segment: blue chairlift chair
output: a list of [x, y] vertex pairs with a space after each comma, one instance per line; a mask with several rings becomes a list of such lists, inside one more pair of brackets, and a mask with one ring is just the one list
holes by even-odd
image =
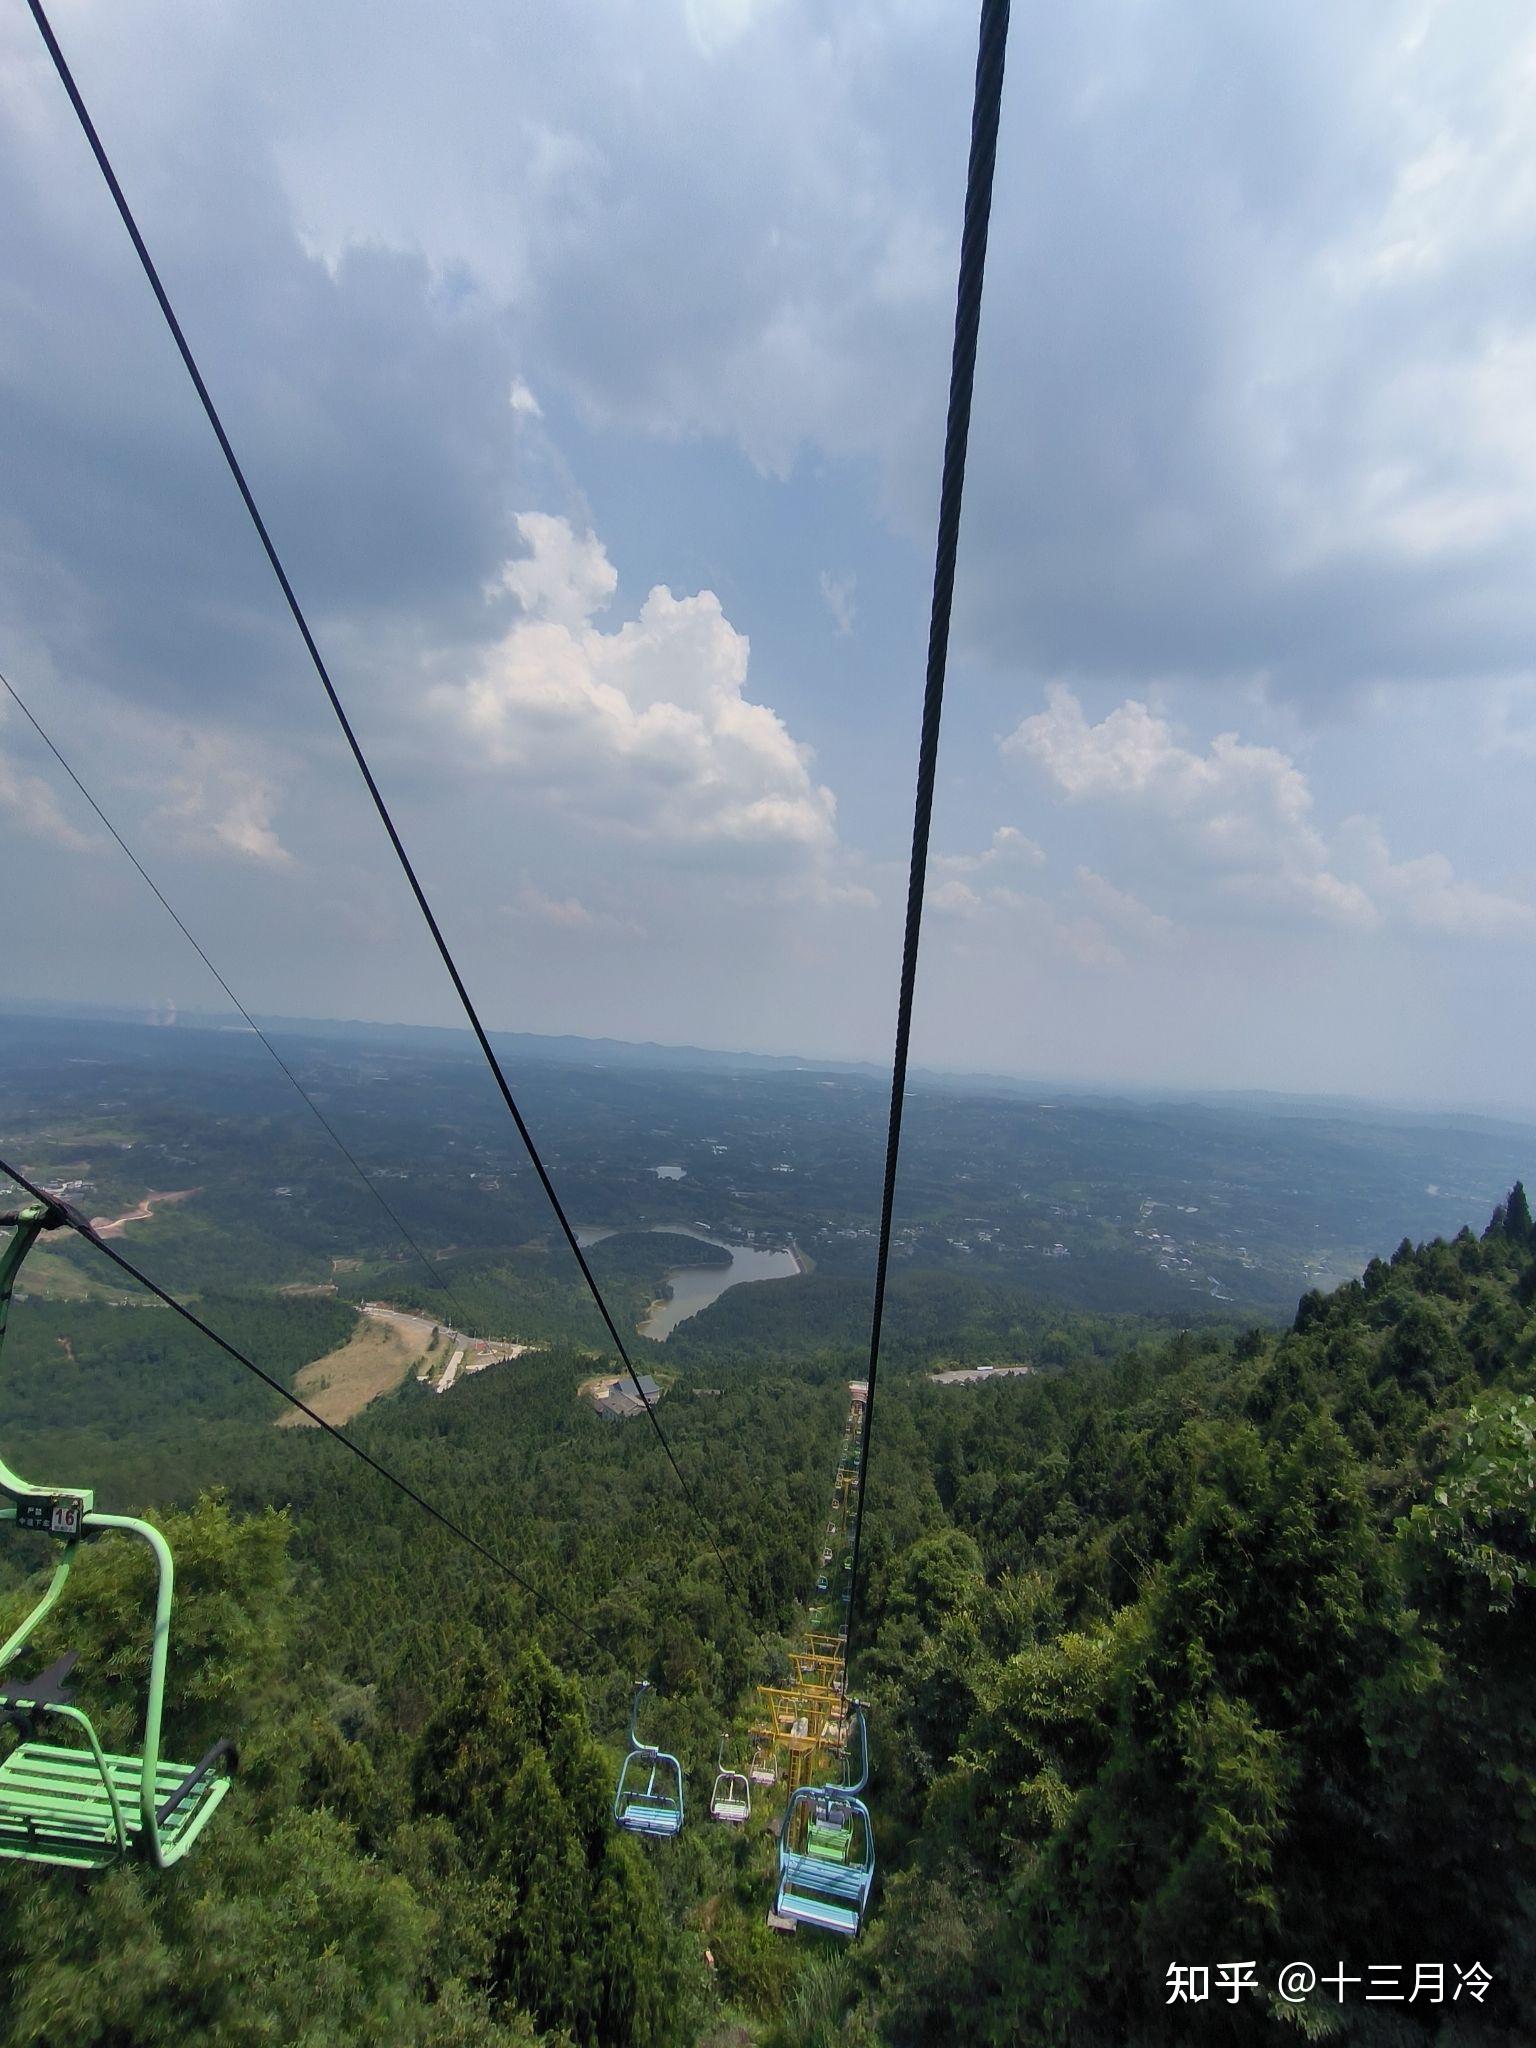
[[712, 1819], [729, 1825], [742, 1825], [751, 1818], [751, 1794], [749, 1778], [745, 1773], [732, 1770], [725, 1765], [725, 1739], [722, 1735], [717, 1761], [717, 1775], [712, 1793], [709, 1812]]
[[682, 1829], [684, 1818], [683, 1774], [677, 1758], [641, 1741], [636, 1724], [641, 1697], [651, 1690], [648, 1680], [637, 1681], [632, 1699], [629, 1726], [631, 1748], [620, 1774], [613, 1807], [614, 1820], [627, 1831], [650, 1836], [672, 1837]]
[[858, 1776], [846, 1784], [802, 1787], [791, 1797], [780, 1836], [776, 1914], [782, 1919], [852, 1938], [860, 1931], [875, 1870], [871, 1817], [860, 1795], [868, 1780], [867, 1731], [862, 1707], [853, 1704], [850, 1740], [857, 1739], [860, 1762]]

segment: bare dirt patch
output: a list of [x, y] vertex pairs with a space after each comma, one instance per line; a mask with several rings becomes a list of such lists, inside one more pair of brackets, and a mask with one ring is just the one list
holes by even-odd
[[200, 1192], [198, 1187], [176, 1191], [152, 1191], [146, 1194], [133, 1209], [116, 1218], [110, 1219], [99, 1217], [91, 1219], [92, 1228], [101, 1238], [108, 1239], [122, 1235], [130, 1224], [149, 1219], [157, 1205], [181, 1202]]
[[[426, 1343], [403, 1331], [397, 1323], [364, 1318], [345, 1344], [299, 1369], [294, 1390], [326, 1421], [338, 1426], [350, 1420], [371, 1402], [397, 1390], [423, 1355]], [[292, 1408], [279, 1418], [279, 1427], [312, 1427], [308, 1419]]]

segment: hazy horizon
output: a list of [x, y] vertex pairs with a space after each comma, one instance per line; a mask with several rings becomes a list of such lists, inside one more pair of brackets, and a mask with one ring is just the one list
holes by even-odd
[[[1536, 1129], [1536, 1104], [1493, 1098], [1439, 1101], [1357, 1093], [1156, 1082], [1141, 1084], [1086, 1074], [1044, 1074], [920, 1062], [911, 1067], [911, 1081], [919, 1086], [925, 1077], [950, 1082], [1001, 1083], [1013, 1088], [1087, 1099], [1211, 1103], [1265, 1101], [1406, 1116], [1482, 1118]], [[849, 1057], [796, 1047], [707, 1046], [693, 1041], [637, 1039], [575, 1031], [538, 1032], [487, 1021], [492, 1037], [669, 1055], [668, 1063], [685, 1072], [690, 1054], [705, 1062], [775, 1062], [812, 1071], [839, 1069], [884, 1082], [890, 1074], [891, 1059]], [[61, 998], [0, 996], [0, 1018], [95, 1022], [141, 1028], [250, 1032], [238, 1012], [76, 1002]], [[298, 1016], [251, 1012], [263, 1030], [301, 1034], [308, 1028], [344, 1036], [349, 1031], [431, 1035], [462, 1041], [465, 1050], [479, 1058], [473, 1037], [464, 1023], [416, 1023], [398, 1018]]]

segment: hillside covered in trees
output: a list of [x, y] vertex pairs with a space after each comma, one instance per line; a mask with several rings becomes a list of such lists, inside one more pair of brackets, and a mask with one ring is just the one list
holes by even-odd
[[[1402, 1246], [1337, 1292], [1305, 1295], [1289, 1330], [1171, 1334], [1052, 1316], [1056, 1358], [1026, 1380], [942, 1387], [913, 1345], [889, 1365], [868, 1486], [869, 1612], [855, 1684], [870, 1701], [879, 1874], [869, 1930], [855, 1947], [768, 1931], [772, 1838], [702, 1819], [721, 1730], [745, 1728], [753, 1684], [772, 1675], [807, 1584], [857, 1351], [678, 1348], [667, 1430], [732, 1570], [730, 1587], [645, 1428], [608, 1426], [571, 1397], [590, 1357], [558, 1343], [441, 1401], [413, 1385], [359, 1421], [359, 1439], [559, 1604], [560, 1621], [316, 1435], [272, 1429], [270, 1404], [148, 1311], [92, 1309], [120, 1331], [106, 1363], [60, 1362], [58, 1303], [17, 1304], [0, 1403], [6, 1451], [28, 1476], [94, 1486], [102, 1506], [147, 1505], [173, 1538], [180, 1572], [167, 1753], [197, 1756], [215, 1734], [239, 1739], [237, 1784], [192, 1860], [160, 1877], [129, 1865], [96, 1880], [0, 1869], [0, 2048], [119, 2048], [119, 2044], [717, 2044], [1066, 2044], [1126, 2048], [1192, 2041], [1522, 2042], [1536, 1995], [1536, 1731], [1531, 1682], [1536, 1569], [1536, 1234], [1518, 1186], [1482, 1236]], [[128, 1744], [148, 1647], [147, 1584], [137, 1557], [108, 1541], [88, 1549], [39, 1653], [81, 1652], [77, 1679], [110, 1740]], [[689, 1768], [690, 1823], [675, 1842], [636, 1842], [608, 1818], [630, 1679], [655, 1680], [657, 1731]], [[333, 1302], [208, 1304], [286, 1372], [330, 1333]], [[0, 1624], [22, 1608], [41, 1539], [9, 1538]], [[1303, 1961], [1317, 1985], [1288, 2002], [1279, 1972]], [[1233, 2001], [1220, 1966], [1251, 1966]]]

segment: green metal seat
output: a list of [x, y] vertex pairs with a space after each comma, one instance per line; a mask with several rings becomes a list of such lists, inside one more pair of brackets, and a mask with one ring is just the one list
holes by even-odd
[[854, 1832], [851, 1816], [846, 1823], [839, 1825], [812, 1819], [807, 1830], [806, 1853], [813, 1859], [840, 1865], [847, 1863], [852, 1849]]
[[[143, 1810], [144, 1758], [121, 1756], [28, 1741], [0, 1762], [0, 1856], [82, 1869], [102, 1869], [139, 1850], [145, 1841]], [[210, 1774], [159, 1823], [157, 1863], [171, 1863], [185, 1854], [230, 1787], [228, 1776]], [[152, 1794], [158, 1808], [172, 1804], [191, 1767], [161, 1762], [155, 1769]]]
[[[230, 1743], [216, 1742], [196, 1766], [166, 1762], [159, 1755], [174, 1586], [173, 1556], [160, 1531], [142, 1520], [97, 1512], [89, 1490], [48, 1491], [25, 1482], [0, 1459], [0, 1522], [63, 1542], [63, 1552], [40, 1600], [0, 1648], [0, 1723], [22, 1730], [23, 1739], [0, 1759], [0, 1857], [75, 1870], [102, 1869], [133, 1855], [166, 1868], [186, 1855], [229, 1790]], [[157, 1585], [142, 1752], [132, 1755], [108, 1754], [65, 1683], [77, 1661], [73, 1652], [28, 1681], [6, 1676], [18, 1655], [62, 1597], [78, 1542], [106, 1532], [126, 1533], [148, 1544], [156, 1560]], [[35, 1203], [0, 1218], [14, 1230], [0, 1257], [0, 1346], [18, 1268], [39, 1232], [66, 1222], [59, 1204]], [[77, 1737], [73, 1744], [44, 1740], [43, 1729]]]

